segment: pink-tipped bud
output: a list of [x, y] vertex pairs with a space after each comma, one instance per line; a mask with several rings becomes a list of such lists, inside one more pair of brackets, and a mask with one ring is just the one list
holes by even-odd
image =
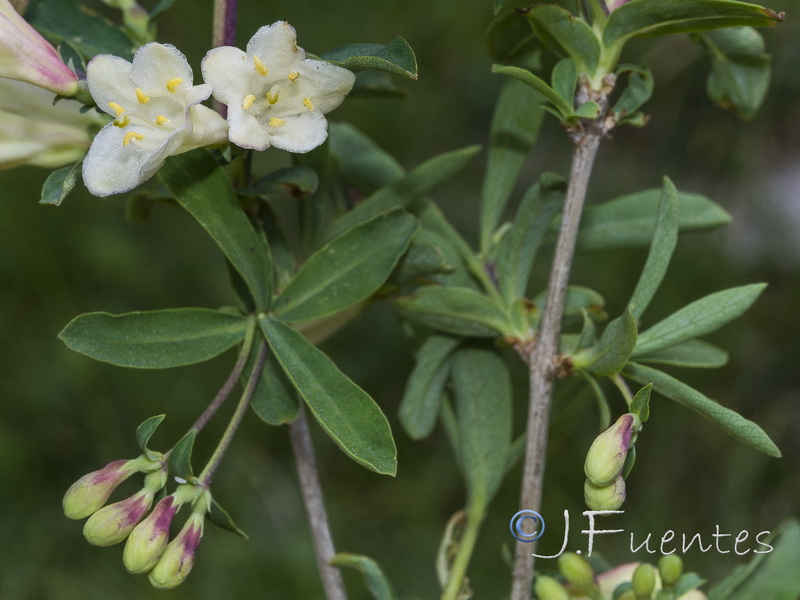
[[137, 471], [137, 465], [135, 460], [118, 460], [110, 463], [103, 468], [83, 476], [68, 489], [63, 499], [63, 507], [65, 515], [71, 519], [80, 519], [90, 516], [101, 508], [106, 502], [111, 494], [118, 486], [122, 482]]
[[613, 482], [622, 471], [634, 431], [638, 431], [640, 424], [638, 417], [630, 413], [621, 416], [612, 426], [597, 437], [592, 444], [587, 454], [584, 467], [587, 479], [596, 486], [606, 486]]
[[61, 59], [53, 46], [49, 43], [23, 19], [9, 0], [0, 0], [0, 77], [25, 81], [65, 96], [72, 96], [78, 91], [78, 78]]
[[609, 14], [619, 8], [631, 0], [605, 0], [605, 6]]
[[159, 501], [151, 513], [133, 529], [127, 540], [123, 554], [123, 563], [128, 571], [135, 574], [145, 573], [154, 567], [163, 554], [168, 542], [170, 525], [181, 503], [177, 501], [174, 496], [170, 495]]
[[87, 521], [83, 530], [84, 537], [92, 544], [98, 546], [108, 546], [116, 544], [124, 540], [142, 519], [150, 508], [154, 498], [154, 491], [144, 489], [129, 498], [102, 508], [91, 516]]
[[176, 538], [169, 543], [160, 559], [149, 573], [149, 579], [152, 585], [159, 589], [171, 589], [181, 584], [188, 576], [194, 564], [196, 551], [202, 537], [203, 532], [205, 511], [193, 512]]
[[597, 511], [616, 510], [622, 506], [626, 497], [625, 481], [620, 474], [612, 483], [605, 486], [597, 486], [587, 479], [584, 486], [584, 494], [586, 506], [593, 510]]

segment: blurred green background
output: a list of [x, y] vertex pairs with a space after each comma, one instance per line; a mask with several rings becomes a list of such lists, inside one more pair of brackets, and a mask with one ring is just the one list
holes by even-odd
[[[81, 537], [81, 523], [68, 521], [61, 513], [61, 495], [74, 480], [112, 460], [136, 455], [133, 430], [146, 417], [164, 412], [169, 416], [153, 441], [168, 445], [180, 435], [221, 386], [234, 359], [230, 353], [203, 365], [156, 372], [127, 370], [98, 363], [67, 350], [55, 336], [77, 313], [101, 310], [120, 312], [182, 306], [219, 306], [233, 303], [224, 262], [196, 224], [172, 208], [159, 208], [145, 224], [125, 221], [123, 198], [96, 199], [80, 189], [59, 208], [37, 205], [44, 170], [21, 168], [0, 173], [0, 590], [2, 600], [72, 600], [160, 598], [308, 599], [322, 597], [285, 431], [248, 417], [215, 481], [214, 494], [250, 536], [249, 542], [209, 526], [193, 573], [185, 584], [171, 593], [155, 592], [144, 577], [129, 576], [121, 565], [121, 547], [91, 548]], [[800, 30], [795, 1], [775, 0], [769, 7], [789, 12], [786, 23], [765, 33], [768, 50], [775, 56], [774, 75], [766, 103], [756, 120], [745, 124], [710, 103], [704, 91], [708, 62], [700, 47], [684, 36], [631, 43], [627, 60], [639, 56], [655, 73], [657, 90], [646, 111], [653, 117], [644, 130], [620, 129], [602, 145], [588, 200], [599, 201], [658, 184], [667, 173], [681, 189], [709, 195], [736, 217], [724, 231], [682, 236], [669, 274], [647, 317], [650, 323], [708, 292], [761, 280], [771, 285], [747, 315], [710, 338], [731, 352], [730, 365], [717, 371], [691, 373], [687, 381], [763, 426], [783, 451], [784, 459], [770, 459], [742, 446], [693, 413], [657, 397], [641, 440], [623, 517], [607, 522], [643, 540], [648, 532], [702, 533], [707, 544], [717, 523], [723, 532], [775, 530], [783, 518], [798, 514], [800, 441], [800, 167]], [[354, 41], [386, 43], [399, 33], [408, 40], [419, 58], [419, 81], [399, 83], [411, 93], [406, 100], [349, 100], [331, 117], [356, 124], [409, 168], [442, 151], [485, 141], [500, 78], [492, 74], [483, 36], [492, 13], [489, 0], [303, 2], [282, 0], [267, 3], [242, 1], [238, 40], [243, 46], [259, 26], [283, 19], [298, 28], [299, 44], [314, 54]], [[394, 479], [370, 474], [349, 460], [314, 428], [337, 547], [378, 559], [404, 599], [437, 597], [434, 557], [446, 521], [463, 503], [463, 486], [441, 429], [423, 443], [412, 443], [396, 421], [397, 406], [412, 362], [395, 317], [385, 305], [377, 305], [325, 344], [340, 366], [378, 400], [391, 420], [399, 448], [399, 475]], [[564, 508], [573, 514], [571, 549], [583, 548], [582, 461], [597, 425], [591, 399], [566, 395], [563, 416], [554, 422], [543, 513], [558, 533]], [[478, 598], [498, 598], [509, 591], [509, 573], [500, 548], [511, 543], [507, 521], [518, 508], [518, 468], [502, 488], [486, 522], [473, 563], [471, 582]], [[578, 256], [573, 282], [597, 288], [606, 298], [610, 314], [619, 314], [637, 279], [645, 252], [630, 250]], [[210, 43], [211, 1], [180, 0], [160, 22], [159, 41], [173, 43], [187, 54], [196, 71]], [[435, 196], [470, 240], [476, 236], [476, 195], [483, 167], [480, 162]], [[544, 170], [566, 172], [570, 146], [554, 120], [548, 120], [519, 185], [522, 190]], [[737, 555], [691, 551], [685, 561], [713, 581], [744, 560]], [[629, 552], [627, 535], [600, 537], [595, 547], [614, 563], [643, 559]], [[207, 456], [224, 424], [220, 419], [200, 439], [195, 456]], [[358, 576], [346, 575], [353, 599], [367, 598]], [[562, 535], [555, 532], [540, 545], [540, 552], [556, 552]], [[524, 411], [525, 373], [516, 371], [520, 416]], [[285, 157], [267, 152], [269, 165], [285, 165]]]

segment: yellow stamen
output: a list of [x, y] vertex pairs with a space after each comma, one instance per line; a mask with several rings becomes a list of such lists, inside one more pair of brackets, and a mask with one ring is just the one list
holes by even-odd
[[158, 115], [155, 120], [156, 124], [160, 126], [162, 126], [166, 123], [171, 121], [171, 120], [162, 115]]
[[123, 113], [125, 112], [125, 110], [122, 106], [115, 102], [111, 102], [107, 105], [116, 113], [117, 118], [118, 117]]
[[301, 75], [297, 72], [289, 72], [288, 77], [289, 81], [292, 82], [296, 81], [300, 76]]
[[273, 117], [269, 119], [268, 125], [272, 127], [280, 127], [284, 126], [285, 122], [283, 119], [275, 118], [277, 117]]
[[136, 88], [136, 93], [137, 99], [139, 103], [144, 104], [148, 103], [150, 101], [150, 97], [145, 94], [140, 88]]
[[267, 92], [266, 97], [270, 105], [273, 105], [277, 103], [282, 95], [282, 89], [279, 85], [275, 85]]
[[177, 86], [184, 82], [183, 78], [174, 78], [167, 81], [166, 87], [169, 92], [174, 93]]
[[303, 101], [304, 106], [311, 112], [314, 108], [313, 104], [310, 98], [304, 98]]
[[253, 104], [256, 99], [256, 96], [251, 94], [247, 94], [243, 100], [242, 104], [242, 108], [245, 110], [249, 109]]
[[128, 146], [132, 139], [134, 139], [138, 141], [144, 139], [144, 135], [136, 132], [129, 132], [124, 136], [123, 141], [123, 146]]
[[130, 124], [130, 119], [127, 115], [122, 119], [113, 121], [113, 125], [122, 129], [123, 128]]
[[268, 69], [266, 66], [257, 55], [253, 55], [253, 60], [256, 71], [262, 76], [268, 76]]

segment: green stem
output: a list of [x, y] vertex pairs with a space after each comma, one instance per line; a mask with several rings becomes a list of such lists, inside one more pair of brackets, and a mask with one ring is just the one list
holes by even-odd
[[624, 398], [629, 408], [632, 403], [633, 396], [628, 386], [619, 374], [615, 374], [611, 379], [615, 385], [619, 390]]
[[485, 515], [485, 511], [481, 508], [471, 508], [467, 517], [467, 524], [459, 544], [459, 548], [450, 570], [447, 584], [440, 600], [460, 600], [462, 589], [467, 569], [475, 547], [481, 523]]

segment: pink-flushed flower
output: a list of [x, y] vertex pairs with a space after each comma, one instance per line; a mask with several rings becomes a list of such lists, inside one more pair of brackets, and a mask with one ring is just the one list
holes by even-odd
[[105, 504], [111, 494], [117, 487], [121, 483], [137, 471], [137, 460], [118, 460], [110, 463], [101, 469], [84, 475], [69, 488], [63, 499], [64, 514], [71, 519], [82, 519], [95, 513]]
[[149, 579], [152, 585], [159, 589], [171, 589], [181, 584], [188, 576], [195, 562], [195, 555], [203, 534], [205, 515], [205, 508], [196, 509], [192, 513], [178, 535], [169, 543], [160, 559], [149, 573]]
[[587, 479], [596, 486], [606, 486], [615, 480], [623, 468], [630, 445], [632, 436], [641, 425], [636, 416], [630, 413], [623, 415], [610, 427], [594, 440], [586, 456], [584, 468]]
[[626, 497], [626, 489], [625, 482], [622, 476], [618, 475], [611, 483], [603, 486], [598, 486], [594, 484], [588, 479], [585, 480], [584, 489], [584, 497], [586, 505], [590, 510], [601, 511], [616, 510], [620, 508], [624, 502]]
[[215, 48], [208, 52], [202, 62], [203, 79], [212, 85], [214, 98], [228, 106], [229, 140], [240, 147], [263, 150], [271, 146], [291, 152], [305, 153], [320, 145], [327, 138], [327, 122], [324, 115], [338, 107], [352, 88], [356, 77], [352, 72], [324, 61], [307, 58], [305, 51], [297, 46], [295, 29], [286, 22], [278, 22], [260, 28], [249, 42], [245, 51], [229, 46]]
[[210, 97], [212, 87], [207, 84], [193, 85], [193, 73], [184, 55], [174, 47], [153, 42], [138, 48], [132, 62], [112, 55], [97, 55], [87, 65], [87, 80], [89, 91], [100, 109], [115, 118], [98, 133], [83, 164], [83, 179], [89, 191], [96, 196], [105, 196], [129, 191], [153, 176], [169, 156], [204, 146], [222, 143], [227, 140], [227, 123], [220, 115], [200, 103]]
[[108, 546], [116, 544], [124, 540], [142, 519], [151, 507], [155, 495], [153, 491], [147, 489], [143, 489], [129, 498], [104, 507], [92, 515], [84, 525], [83, 533], [88, 542], [97, 546]]
[[61, 95], [68, 96], [74, 95], [78, 88], [78, 78], [61, 59], [54, 47], [27, 23], [8, 0], [0, 0], [0, 77], [29, 82]]

